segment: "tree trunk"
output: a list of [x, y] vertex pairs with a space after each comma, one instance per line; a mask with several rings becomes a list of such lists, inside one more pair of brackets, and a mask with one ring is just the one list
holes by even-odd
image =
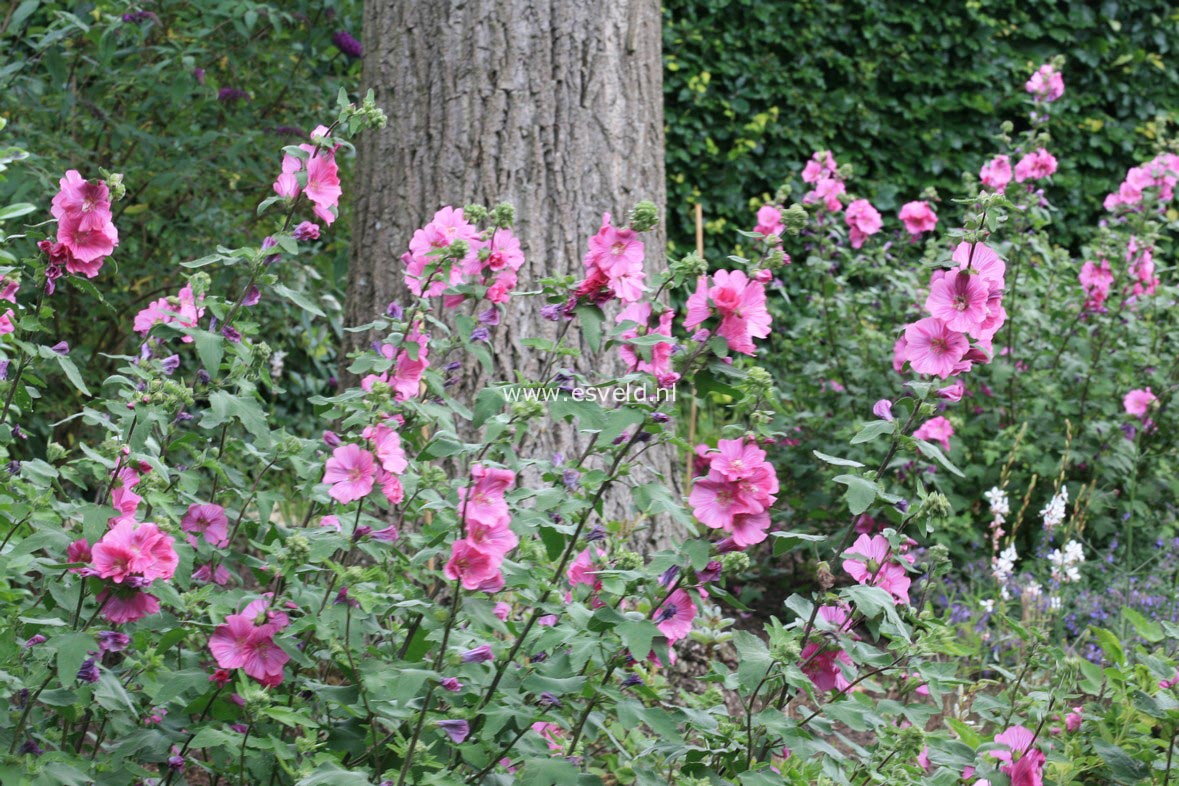
[[[603, 210], [612, 212], [620, 224], [636, 201], [649, 199], [662, 206], [665, 202], [660, 3], [656, 0], [428, 0], [368, 0], [364, 13], [364, 89], [372, 88], [390, 120], [385, 130], [363, 136], [360, 144], [346, 321], [361, 325], [383, 312], [389, 300], [407, 300], [400, 259], [413, 232], [442, 205], [513, 203], [517, 209], [516, 231], [527, 259], [519, 274], [522, 290], [543, 276], [581, 273], [586, 238], [597, 230]], [[543, 321], [535, 304], [514, 298], [494, 334], [492, 350], [500, 377], [518, 369], [533, 380], [540, 374], [537, 352], [520, 343], [528, 337], [555, 337], [557, 324]], [[534, 426], [525, 453], [577, 455], [572, 429]], [[661, 228], [646, 238], [648, 276], [664, 268], [665, 237]], [[679, 493], [671, 450], [643, 461]], [[639, 536], [644, 548], [661, 547], [674, 541], [668, 522], [658, 522]], [[465, 371], [464, 387], [471, 395], [487, 382], [473, 366]], [[614, 356], [593, 359], [594, 371], [609, 374], [618, 361]], [[619, 499], [605, 510], [609, 518], [625, 518], [628, 507]], [[349, 333], [349, 350], [366, 345], [372, 337]]]

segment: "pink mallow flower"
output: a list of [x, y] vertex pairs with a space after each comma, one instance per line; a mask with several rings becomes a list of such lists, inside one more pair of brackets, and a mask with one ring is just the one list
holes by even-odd
[[947, 272], [932, 283], [925, 305], [931, 316], [941, 320], [949, 330], [953, 331], [977, 334], [988, 316], [989, 287], [982, 277], [965, 270]]
[[1058, 99], [1063, 95], [1064, 89], [1063, 76], [1050, 64], [1043, 64], [1031, 77], [1025, 85], [1026, 91], [1032, 95], [1037, 101], [1052, 102]]
[[842, 566], [858, 583], [877, 586], [889, 593], [896, 601], [908, 604], [911, 581], [904, 567], [892, 559], [893, 555], [890, 544], [884, 536], [861, 534], [846, 553], [851, 556], [843, 561]]
[[140, 523], [130, 520], [123, 520], [107, 531], [92, 549], [93, 568], [99, 577], [121, 584], [130, 580], [143, 586], [157, 579], [168, 579], [172, 577], [178, 564], [178, 558], [173, 545], [175, 539], [161, 531], [155, 523], [148, 522]]
[[639, 301], [646, 290], [643, 264], [645, 248], [637, 233], [629, 228], [617, 228], [612, 225], [610, 213], [604, 213], [600, 230], [588, 240], [588, 251], [582, 259], [587, 272], [586, 278], [576, 287], [575, 296], [599, 304], [615, 297], [625, 303], [633, 303]]
[[228, 518], [222, 506], [214, 504], [191, 504], [181, 521], [181, 528], [186, 532], [202, 535], [208, 543], [218, 547], [224, 547], [228, 545]]
[[363, 498], [372, 491], [376, 474], [375, 460], [371, 453], [352, 443], [335, 449], [331, 458], [326, 462], [323, 482], [332, 485], [328, 495], [339, 502], [345, 504]]
[[1130, 391], [1124, 396], [1123, 401], [1125, 412], [1130, 415], [1141, 419], [1145, 418], [1146, 414], [1153, 403], [1157, 401], [1157, 397], [1153, 393], [1150, 387], [1140, 389], [1135, 389]]
[[858, 199], [851, 202], [847, 207], [845, 213], [845, 221], [850, 229], [849, 235], [852, 247], [857, 249], [861, 247], [866, 238], [879, 232], [883, 226], [881, 214], [865, 199]]
[[1086, 261], [1083, 265], [1078, 279], [1086, 294], [1086, 309], [1093, 311], [1098, 311], [1102, 310], [1111, 290], [1114, 278], [1110, 264], [1107, 259], [1103, 259], [1098, 263], [1091, 261]]
[[[648, 373], [655, 377], [660, 387], [671, 387], [680, 377], [672, 370], [671, 359], [675, 344], [671, 339], [674, 313], [671, 309], [663, 310], [656, 323], [652, 325], [652, 305], [647, 302], [629, 304], [616, 318], [618, 325], [630, 322], [636, 325], [620, 335], [619, 352], [629, 371]], [[650, 358], [645, 358], [640, 350], [626, 342], [641, 335], [659, 335], [668, 337], [668, 342], [661, 341], [643, 348]]]
[[[218, 664], [223, 669], [243, 669], [245, 673], [267, 687], [278, 686], [283, 680], [283, 668], [290, 656], [274, 641], [274, 637], [287, 624], [286, 614], [271, 615], [265, 612], [269, 600], [261, 599], [252, 603], [240, 614], [227, 615], [224, 623], [216, 628], [209, 641], [209, 648]], [[260, 603], [262, 608], [261, 613], [258, 608]]]
[[983, 185], [1001, 193], [1011, 181], [1013, 176], [1009, 155], [998, 155], [985, 164], [980, 171], [980, 179]]
[[668, 644], [673, 644], [677, 641], [687, 637], [691, 633], [692, 623], [696, 615], [696, 606], [691, 596], [685, 589], [681, 588], [674, 591], [654, 613], [653, 618], [658, 628], [668, 640]]
[[1012, 786], [1042, 786], [1042, 771], [1047, 757], [1034, 746], [1035, 734], [1024, 726], [1014, 726], [995, 736], [994, 741], [1007, 746], [1008, 750], [996, 750], [988, 751], [989, 755], [1005, 764], [1000, 768], [1010, 779]]
[[757, 211], [757, 224], [753, 231], [767, 237], [774, 236], [780, 238], [785, 231], [785, 226], [782, 220], [781, 209], [774, 205], [764, 205]]
[[769, 335], [771, 318], [767, 309], [764, 285], [757, 281], [749, 279], [743, 271], [722, 271], [712, 275], [712, 286], [708, 287], [708, 277], [702, 275], [698, 280], [697, 290], [688, 298], [684, 327], [690, 332], [715, 313], [721, 317], [721, 322], [716, 332], [726, 339], [730, 350], [752, 356], [756, 352], [753, 338], [764, 338]]
[[940, 443], [944, 450], [948, 452], [951, 448], [950, 438], [954, 433], [953, 427], [949, 420], [943, 416], [938, 416], [926, 421], [913, 433], [914, 439]]
[[403, 473], [409, 465], [404, 451], [399, 433], [384, 423], [364, 428], [362, 436], [371, 442], [376, 457], [383, 469], [390, 473], [399, 474]]
[[[415, 232], [409, 244], [409, 252], [401, 258], [406, 263], [405, 282], [413, 293], [419, 296], [434, 297], [462, 281], [464, 267], [478, 264], [478, 252], [482, 244], [477, 227], [467, 221], [462, 210], [447, 205], [436, 212], [430, 222]], [[441, 264], [445, 265], [443, 252], [457, 241], [464, 241], [468, 247], [467, 253], [447, 270], [436, 267]]]
[[938, 217], [928, 202], [924, 201], [911, 201], [902, 206], [898, 216], [905, 226], [906, 230], [913, 236], [917, 236], [923, 233], [933, 231], [938, 221]]
[[[69, 170], [59, 182], [60, 190], [52, 202], [51, 212], [58, 221], [57, 240], [76, 260], [84, 265], [95, 263], [101, 268], [101, 260], [112, 252], [119, 242], [118, 233], [113, 223], [109, 191], [105, 183], [87, 181], [75, 170]], [[97, 268], [86, 268], [85, 275], [90, 278], [97, 274]]]
[[1057, 171], [1057, 160], [1045, 149], [1041, 148], [1024, 156], [1015, 166], [1015, 182], [1024, 182], [1030, 180], [1037, 180], [1049, 177]]
[[[175, 297], [159, 299], [138, 313], [134, 319], [133, 328], [138, 334], [146, 336], [155, 324], [174, 324], [183, 327], [195, 327], [206, 311], [202, 305], [203, 296], [198, 300], [195, 296], [190, 285], [186, 284]], [[182, 341], [189, 344], [193, 341], [192, 336], [183, 336]]]
[[464, 589], [475, 591], [502, 581], [500, 570], [501, 560], [493, 554], [483, 550], [467, 539], [459, 539], [452, 544], [452, 554], [444, 569], [444, 573], [450, 580], [460, 580]]
[[689, 502], [697, 519], [710, 528], [727, 530], [737, 547], [744, 548], [764, 540], [770, 523], [768, 509], [775, 501], [779, 486], [773, 466], [765, 459], [765, 452], [744, 440], [721, 440], [716, 450], [710, 451], [702, 445], [696, 449], [709, 461], [708, 475], [696, 480], [689, 496]]
[[908, 361], [915, 372], [937, 376], [944, 379], [952, 374], [969, 349], [969, 341], [963, 333], [950, 329], [943, 320], [935, 317], [927, 317], [909, 325], [904, 332], [904, 359]]

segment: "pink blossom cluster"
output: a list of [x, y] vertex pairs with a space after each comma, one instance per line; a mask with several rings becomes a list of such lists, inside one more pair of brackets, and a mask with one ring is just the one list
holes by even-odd
[[915, 559], [909, 554], [896, 555], [887, 539], [882, 535], [861, 534], [846, 553], [849, 557], [843, 561], [842, 566], [858, 583], [878, 587], [886, 591], [896, 602], [908, 604], [911, 581], [901, 559], [911, 565]]
[[690, 332], [714, 316], [719, 316], [721, 321], [715, 333], [725, 338], [730, 350], [753, 356], [756, 351], [753, 339], [769, 336], [771, 318], [767, 308], [764, 284], [762, 280], [752, 280], [742, 271], [722, 271], [712, 274], [710, 287], [709, 276], [699, 276], [696, 291], [688, 298], [684, 327]]
[[[202, 304], [205, 298], [195, 296], [190, 284], [186, 284], [176, 296], [158, 299], [140, 311], [134, 318], [133, 330], [145, 337], [156, 324], [171, 324], [194, 329], [206, 311]], [[193, 336], [184, 335], [181, 339], [184, 343], [192, 343]]]
[[1002, 192], [1011, 181], [1013, 177], [1013, 173], [1009, 155], [998, 155], [985, 164], [980, 171], [980, 180], [984, 186], [998, 192]]
[[640, 300], [645, 290], [645, 272], [643, 267], [645, 248], [636, 231], [628, 227], [618, 228], [611, 225], [611, 215], [605, 212], [599, 232], [589, 238], [587, 251], [582, 260], [586, 271], [585, 278], [576, 285], [572, 298], [566, 306], [566, 312], [570, 312], [577, 302], [588, 302], [600, 305], [616, 298], [626, 304], [634, 303]]
[[274, 640], [276, 635], [290, 624], [288, 614], [271, 609], [272, 596], [267, 594], [249, 603], [241, 613], [228, 615], [223, 623], [216, 628], [209, 641], [209, 648], [219, 666], [223, 669], [243, 669], [247, 675], [269, 688], [283, 683], [283, 669], [290, 657]]
[[1128, 266], [1128, 271], [1133, 281], [1130, 290], [1134, 296], [1153, 295], [1157, 289], [1160, 280], [1155, 274], [1155, 266], [1153, 258], [1154, 249], [1150, 246], [1140, 246], [1136, 237], [1131, 236], [1127, 246], [1126, 259]]
[[803, 200], [804, 204], [822, 204], [829, 212], [839, 212], [843, 207], [840, 196], [846, 192], [846, 187], [838, 172], [838, 167], [830, 150], [816, 152], [805, 166], [802, 175], [804, 182], [812, 185], [812, 190], [805, 194]]
[[883, 225], [881, 214], [873, 207], [867, 199], [856, 199], [848, 204], [845, 214], [845, 221], [849, 228], [849, 238], [853, 248], [861, 248], [866, 238], [879, 232]]
[[112, 483], [111, 503], [118, 514], [109, 520], [107, 532], [91, 547], [84, 538], [72, 542], [67, 549], [67, 560], [76, 563], [86, 563], [86, 567], [73, 570], [84, 575], [96, 576], [109, 582], [97, 597], [104, 618], [116, 625], [131, 622], [159, 612], [159, 599], [145, 590], [157, 579], [166, 580], [172, 578], [179, 563], [172, 536], [165, 533], [154, 522], [137, 522], [138, 506], [143, 499], [133, 491], [141, 478], [137, 470], [125, 465], [118, 470]]
[[1012, 786], [1042, 786], [1043, 782], [1042, 774], [1046, 759], [1044, 753], [1034, 747], [1036, 735], [1028, 728], [1016, 725], [995, 736], [994, 741], [1006, 746], [1007, 750], [994, 750], [987, 753], [1003, 764], [1000, 769], [1010, 780]]
[[[0, 278], [0, 301], [4, 301], [16, 304], [16, 294], [21, 286], [16, 279]], [[0, 314], [0, 336], [15, 332], [14, 313], [11, 308], [6, 308], [4, 312]]]
[[[395, 400], [401, 402], [417, 397], [421, 389], [421, 383], [425, 370], [430, 367], [429, 354], [429, 336], [420, 332], [420, 327], [416, 324], [411, 329], [400, 346], [388, 343], [381, 344], [379, 351], [385, 358], [395, 362], [389, 372], [366, 375], [361, 381], [361, 388], [367, 392], [371, 392], [375, 383], [379, 382], [389, 385], [393, 391]], [[414, 349], [412, 353], [408, 345], [413, 345]]]
[[683, 588], [677, 588], [654, 612], [653, 618], [662, 634], [667, 638], [669, 645], [689, 636], [697, 612], [694, 600], [689, 591]]
[[[993, 338], [1006, 320], [1006, 313], [1002, 305], [1005, 265], [996, 252], [984, 243], [961, 242], [951, 256], [955, 267], [934, 272], [925, 306], [930, 315], [909, 325], [894, 347], [894, 368], [899, 371], [907, 361], [914, 372], [944, 378], [968, 371], [975, 362], [986, 363], [991, 358]], [[977, 345], [971, 346], [970, 337], [974, 337]]]
[[1150, 407], [1158, 400], [1156, 396], [1149, 387], [1141, 389], [1134, 389], [1125, 394], [1123, 401], [1125, 412], [1134, 417], [1145, 420]]
[[511, 515], [504, 494], [515, 481], [515, 473], [510, 470], [475, 464], [471, 470], [473, 485], [459, 489], [459, 511], [465, 527], [465, 537], [453, 542], [451, 557], [444, 569], [445, 575], [452, 580], [459, 581], [465, 589], [472, 591], [496, 592], [503, 588], [502, 563], [507, 554], [518, 545], [518, 538], [510, 527]]
[[[845, 675], [842, 666], [853, 667], [855, 663], [848, 653], [841, 648], [831, 646], [819, 641], [810, 641], [800, 652], [802, 670], [811, 680], [817, 690], [824, 691], [836, 690], [842, 692], [850, 688], [850, 682]], [[826, 625], [837, 631], [845, 632], [849, 630], [852, 618], [850, 608], [844, 604], [819, 606], [817, 615]]]
[[[301, 144], [298, 148], [308, 155], [306, 159], [285, 153], [282, 160], [282, 172], [273, 185], [274, 190], [281, 198], [296, 199], [301, 193], [313, 203], [315, 213], [328, 227], [335, 221], [339, 198], [342, 194], [338, 166], [334, 157], [337, 146], [323, 147], [311, 144]], [[311, 134], [311, 141], [326, 140], [330, 133], [327, 127], [320, 125]], [[301, 185], [299, 177], [302, 173], [305, 178]]]
[[786, 229], [782, 217], [782, 210], [777, 205], [767, 204], [757, 210], [757, 223], [753, 231], [767, 237], [776, 237], [780, 240]]
[[[392, 425], [396, 421], [386, 420], [365, 428], [362, 435], [371, 450], [352, 444], [338, 445], [326, 463], [323, 482], [330, 485], [329, 495], [339, 503], [345, 504], [366, 498], [378, 485], [387, 502], [392, 505], [400, 504], [404, 498], [404, 490], [398, 476], [406, 470], [408, 464], [399, 433]], [[385, 539], [391, 540], [397, 537], [395, 528], [392, 532], [385, 531]]]
[[1083, 264], [1078, 279], [1086, 295], [1085, 309], [1092, 311], [1105, 311], [1105, 303], [1108, 298], [1114, 279], [1110, 264], [1107, 259], [1101, 259], [1100, 262], [1087, 261]]
[[84, 180], [77, 170], [69, 170], [59, 182], [60, 191], [52, 200], [51, 212], [58, 222], [56, 242], [42, 241], [37, 245], [50, 259], [50, 285], [64, 267], [67, 272], [94, 278], [99, 272], [105, 260], [119, 243], [118, 232], [113, 222], [109, 189], [105, 182]]
[[911, 201], [902, 206], [898, 216], [909, 233], [915, 237], [927, 232], [932, 232], [938, 223], [938, 217], [928, 201]]
[[1023, 156], [1014, 168], [1015, 182], [1021, 182], [1039, 180], [1049, 177], [1057, 171], [1057, 159], [1043, 147]]
[[1052, 65], [1047, 63], [1040, 66], [1037, 70], [1025, 84], [1025, 89], [1035, 100], [1047, 103], [1052, 102], [1060, 98], [1064, 92], [1064, 84], [1062, 74]]
[[[406, 266], [405, 279], [407, 285], [417, 296], [436, 297], [448, 289], [463, 284], [479, 284], [487, 287], [486, 298], [493, 303], [505, 303], [518, 283], [517, 274], [525, 260], [518, 238], [507, 228], [497, 229], [487, 237], [474, 225], [467, 221], [462, 209], [446, 206], [437, 211], [429, 223], [414, 232], [408, 251], [401, 257]], [[451, 261], [446, 269], [445, 251], [461, 240], [468, 247], [461, 259]], [[445, 305], [452, 307], [463, 301], [463, 296], [455, 295], [447, 297]]]
[[1109, 194], [1104, 201], [1105, 210], [1114, 211], [1120, 208], [1133, 209], [1141, 206], [1146, 192], [1151, 189], [1157, 189], [1157, 200], [1165, 204], [1173, 199], [1176, 185], [1179, 180], [1179, 155], [1172, 153], [1162, 153], [1150, 161], [1128, 170], [1127, 175], [1117, 191]]
[[[681, 376], [672, 370], [671, 361], [676, 345], [671, 338], [674, 313], [671, 309], [664, 309], [653, 318], [653, 304], [646, 302], [631, 303], [617, 315], [616, 320], [618, 324], [633, 323], [633, 327], [625, 329], [620, 337], [619, 352], [629, 372], [643, 372], [653, 375], [660, 387], [671, 388]], [[643, 335], [656, 335], [668, 337], [668, 341], [659, 341], [640, 350], [627, 341]], [[649, 355], [649, 360], [642, 355], [644, 349]]]
[[737, 548], [742, 549], [765, 540], [770, 525], [769, 508], [775, 501], [779, 486], [775, 470], [767, 460], [765, 451], [746, 439], [722, 439], [715, 450], [702, 445], [696, 447], [697, 454], [708, 461], [708, 474], [696, 480], [689, 496], [689, 502], [697, 519], [710, 528], [726, 530]]

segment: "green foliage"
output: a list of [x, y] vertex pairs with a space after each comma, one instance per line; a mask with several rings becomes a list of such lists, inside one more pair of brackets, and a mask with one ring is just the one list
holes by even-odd
[[1179, 105], [1179, 13], [1171, 3], [1149, 0], [1116, 2], [987, 0], [953, 5], [862, 0], [782, 2], [763, 0], [670, 0], [664, 3], [664, 36], [669, 236], [678, 254], [694, 248], [694, 203], [703, 202], [708, 249], [727, 253], [732, 230], [752, 227], [754, 210], [816, 150], [831, 149], [840, 160], [849, 162], [892, 228], [899, 207], [929, 187], [957, 191], [961, 172], [975, 173], [998, 149], [993, 137], [1002, 120], [1021, 124], [1028, 97], [1022, 86], [1037, 65], [1058, 53], [1065, 56], [1067, 106], [1054, 133], [1060, 148], [1072, 151], [1047, 193], [1063, 212], [1057, 243], [1075, 244], [1075, 226], [1091, 223], [1111, 186], [1137, 161], [1148, 157]]

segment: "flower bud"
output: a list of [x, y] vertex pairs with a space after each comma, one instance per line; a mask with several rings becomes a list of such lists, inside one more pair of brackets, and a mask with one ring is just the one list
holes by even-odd
[[631, 213], [629, 219], [630, 228], [638, 232], [643, 232], [651, 230], [658, 224], [659, 218], [658, 209], [654, 203], [648, 200], [643, 200], [636, 204]]

